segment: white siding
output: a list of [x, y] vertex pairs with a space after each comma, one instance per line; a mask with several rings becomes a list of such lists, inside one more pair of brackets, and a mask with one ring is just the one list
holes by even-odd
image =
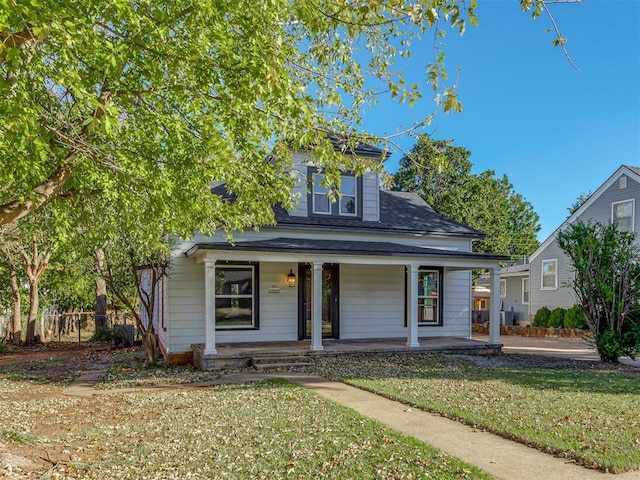
[[529, 304], [523, 304], [522, 297], [522, 282], [523, 278], [528, 278], [528, 273], [527, 275], [523, 275], [508, 277], [502, 277], [506, 282], [506, 296], [503, 300], [503, 311], [513, 311], [515, 316], [515, 320], [529, 320]]
[[405, 268], [400, 266], [350, 265], [340, 265], [340, 337], [344, 339], [398, 337], [406, 336], [406, 328], [404, 324], [405, 307], [404, 278]]
[[308, 183], [307, 172], [307, 167], [310, 161], [310, 157], [305, 152], [296, 152], [293, 156], [292, 160], [294, 165], [293, 166], [292, 174], [297, 181], [292, 193], [297, 197], [297, 209], [288, 211], [289, 215], [294, 216], [300, 216], [307, 217], [309, 209], [308, 204], [308, 194], [307, 187]]
[[471, 271], [460, 271], [444, 269], [442, 294], [443, 312], [443, 326], [439, 327], [419, 327], [419, 336], [424, 337], [451, 336], [470, 338], [471, 334]]
[[377, 173], [373, 172], [365, 172], [362, 177], [362, 219], [365, 221], [369, 221], [378, 222], [380, 218], [379, 215], [379, 181]]

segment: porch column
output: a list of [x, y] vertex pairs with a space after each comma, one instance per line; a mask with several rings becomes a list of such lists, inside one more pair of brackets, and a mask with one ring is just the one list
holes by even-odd
[[215, 333], [216, 329], [215, 308], [216, 299], [215, 298], [216, 259], [204, 258], [205, 278], [205, 344], [204, 355], [217, 355]]
[[312, 265], [313, 270], [312, 279], [312, 307], [311, 316], [312, 326], [311, 339], [312, 341], [311, 350], [318, 351], [323, 350], [322, 339], [322, 284], [323, 262], [313, 262]]
[[419, 264], [411, 264], [407, 266], [407, 286], [408, 290], [407, 301], [407, 340], [406, 345], [409, 347], [419, 347], [420, 345], [418, 339], [418, 274]]
[[501, 268], [498, 266], [490, 270], [490, 283], [491, 287], [490, 298], [490, 308], [489, 331], [489, 344], [497, 344], [501, 343], [500, 338], [500, 272]]

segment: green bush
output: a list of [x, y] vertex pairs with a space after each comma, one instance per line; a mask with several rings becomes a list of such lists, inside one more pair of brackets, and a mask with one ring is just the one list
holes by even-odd
[[7, 345], [4, 341], [0, 341], [0, 354], [3, 353], [5, 353], [7, 350]]
[[578, 305], [575, 305], [569, 309], [565, 312], [564, 319], [564, 327], [571, 329], [583, 329], [583, 330], [588, 328], [584, 314]]
[[564, 322], [565, 308], [558, 307], [551, 311], [547, 326], [553, 328], [563, 328]]
[[91, 341], [112, 341], [114, 337], [113, 330], [108, 327], [102, 326], [97, 327], [93, 336], [91, 337]]
[[533, 327], [549, 327], [549, 318], [551, 315], [551, 311], [546, 307], [541, 307], [536, 313], [533, 322]]
[[627, 356], [635, 360], [640, 352], [640, 327], [635, 325], [628, 330], [620, 334], [610, 330], [605, 330], [596, 336], [595, 341], [595, 345], [602, 361], [610, 363], [618, 363], [620, 357]]

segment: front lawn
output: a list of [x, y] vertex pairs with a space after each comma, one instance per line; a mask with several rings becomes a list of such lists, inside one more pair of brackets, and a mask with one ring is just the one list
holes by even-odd
[[360, 478], [401, 479], [421, 478], [456, 479], [463, 478], [488, 479], [492, 477], [415, 439], [400, 434], [376, 422], [330, 402], [307, 390], [280, 379], [248, 384], [228, 385], [197, 390], [147, 392], [136, 394], [109, 393], [87, 398], [59, 396], [59, 385], [31, 383], [33, 379], [22, 378], [13, 373], [5, 375], [0, 369], [0, 457], [20, 460], [11, 467], [0, 465], [0, 477], [91, 479], [257, 479]]
[[640, 468], [640, 375], [638, 371], [628, 368], [605, 368], [589, 362], [562, 362], [539, 360], [540, 367], [527, 366], [527, 360], [535, 357], [506, 356], [499, 359], [439, 357], [410, 357], [394, 356], [323, 360], [317, 366], [326, 375], [422, 409], [434, 412], [576, 461], [588, 467], [617, 472]]

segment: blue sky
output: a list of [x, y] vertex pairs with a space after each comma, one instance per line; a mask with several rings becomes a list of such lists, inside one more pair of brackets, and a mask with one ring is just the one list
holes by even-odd
[[[541, 230], [537, 237], [542, 241], [558, 227], [567, 216], [567, 209], [580, 194], [595, 190], [622, 164], [640, 166], [640, 0], [586, 0], [581, 4], [551, 4], [553, 14], [563, 35], [568, 39], [567, 50], [581, 71], [576, 71], [566, 60], [561, 49], [552, 46], [553, 33], [544, 31], [552, 25], [543, 15], [535, 21], [520, 10], [518, 0], [479, 0], [478, 14], [481, 25], [467, 30], [463, 37], [450, 32], [445, 39], [447, 56], [446, 64], [451, 76], [460, 67], [458, 91], [465, 110], [460, 114], [438, 114], [432, 124], [422, 131], [438, 139], [454, 139], [454, 143], [471, 150], [475, 174], [490, 168], [498, 175], [506, 174], [516, 190], [532, 203], [540, 218]], [[425, 99], [412, 108], [384, 101], [365, 115], [364, 129], [377, 134], [386, 134], [401, 130], [434, 110], [430, 91], [425, 88]], [[433, 37], [425, 37], [424, 41], [414, 44], [411, 60], [397, 65], [409, 80], [424, 83], [424, 67], [431, 57]], [[387, 162], [387, 170], [395, 172], [402, 154], [396, 151]], [[411, 138], [402, 138], [399, 142], [407, 151], [416, 141]]]

